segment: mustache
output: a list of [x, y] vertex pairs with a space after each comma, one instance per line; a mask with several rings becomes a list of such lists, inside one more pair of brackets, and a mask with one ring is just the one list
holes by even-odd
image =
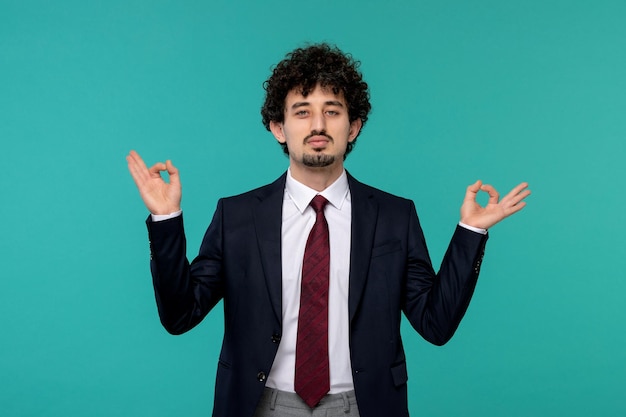
[[315, 136], [322, 136], [327, 138], [330, 142], [334, 142], [334, 139], [324, 131], [316, 131], [314, 130], [308, 135], [304, 138], [303, 142], [305, 143], [311, 138]]

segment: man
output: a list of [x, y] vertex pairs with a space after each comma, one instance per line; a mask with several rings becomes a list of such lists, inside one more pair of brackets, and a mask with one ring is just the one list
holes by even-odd
[[[170, 160], [148, 168], [134, 150], [127, 157], [129, 169], [151, 215], [147, 222], [152, 252], [151, 266], [160, 318], [167, 331], [178, 335], [196, 326], [220, 299], [224, 301], [225, 331], [216, 379], [214, 415], [230, 417], [332, 415], [373, 417], [408, 416], [405, 355], [400, 334], [401, 312], [425, 339], [440, 346], [451, 338], [466, 311], [476, 283], [489, 227], [524, 207], [524, 198], [531, 193], [523, 182], [501, 200], [495, 189], [478, 181], [467, 188], [460, 219], [438, 274], [434, 273], [413, 203], [362, 184], [344, 171], [344, 158], [353, 147], [370, 111], [368, 88], [351, 57], [325, 43], [295, 50], [279, 63], [265, 84], [266, 98], [262, 111], [263, 121], [289, 157], [289, 170], [273, 183], [241, 195], [220, 200], [197, 257], [188, 264], [181, 210], [181, 187], [177, 170]], [[475, 201], [478, 191], [489, 193], [489, 203], [483, 208]], [[160, 171], [168, 171], [170, 183], [162, 181]]]

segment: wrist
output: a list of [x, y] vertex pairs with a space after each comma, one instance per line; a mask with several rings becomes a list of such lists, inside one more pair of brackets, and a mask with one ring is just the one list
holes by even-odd
[[485, 228], [473, 226], [466, 223], [465, 224], [462, 220], [459, 222], [459, 226], [477, 233], [483, 234], [487, 234], [487, 229]]
[[180, 216], [182, 214], [182, 210], [178, 210], [171, 213], [165, 214], [158, 214], [152, 213], [151, 216], [152, 221], [157, 222], [166, 220]]

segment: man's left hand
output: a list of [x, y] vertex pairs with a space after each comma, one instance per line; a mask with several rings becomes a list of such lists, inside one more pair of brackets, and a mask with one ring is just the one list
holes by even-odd
[[[515, 187], [504, 197], [500, 201], [499, 194], [493, 186], [484, 184], [480, 180], [469, 186], [468, 185], [461, 211], [461, 222], [477, 228], [488, 229], [505, 218], [521, 210], [526, 204], [523, 200], [531, 193], [526, 182], [523, 182]], [[480, 206], [476, 200], [479, 191], [487, 192], [489, 196], [489, 200], [485, 207]]]

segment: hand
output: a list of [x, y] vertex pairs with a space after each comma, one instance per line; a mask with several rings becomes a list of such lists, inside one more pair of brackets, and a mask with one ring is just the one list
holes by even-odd
[[[461, 208], [461, 222], [474, 227], [487, 229], [509, 216], [521, 210], [527, 204], [523, 201], [531, 192], [527, 189], [528, 184], [524, 182], [518, 185], [499, 201], [499, 195], [495, 188], [490, 185], [483, 185], [481, 181], [477, 182], [467, 187], [466, 193], [463, 204]], [[483, 191], [489, 193], [489, 199], [486, 206], [482, 207], [477, 203], [476, 198], [479, 191]]]
[[[160, 162], [148, 169], [141, 157], [135, 151], [131, 151], [127, 157], [128, 167], [145, 205], [151, 213], [156, 215], [165, 214], [170, 214], [180, 210], [182, 192], [179, 173], [170, 160], [168, 160], [164, 163]], [[165, 182], [161, 176], [161, 171], [167, 171], [169, 175], [169, 183]]]

